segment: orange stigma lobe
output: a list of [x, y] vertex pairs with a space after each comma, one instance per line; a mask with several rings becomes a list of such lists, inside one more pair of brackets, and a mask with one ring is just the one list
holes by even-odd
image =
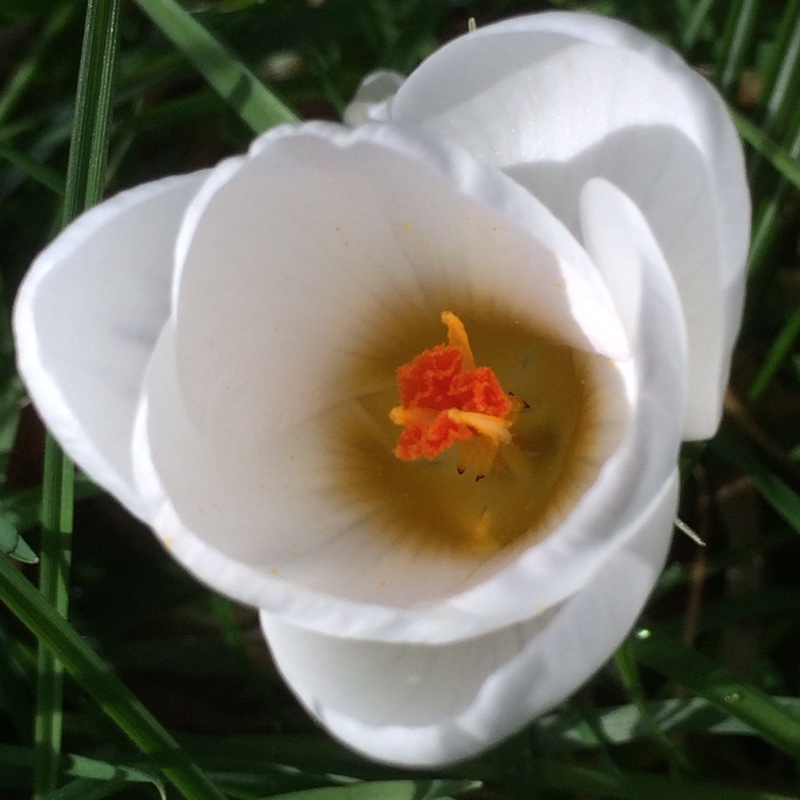
[[397, 381], [401, 404], [390, 411], [390, 420], [404, 427], [394, 451], [396, 457], [403, 460], [433, 459], [455, 444], [461, 443], [459, 454], [459, 471], [463, 471], [465, 461], [480, 467], [478, 477], [490, 468], [499, 446], [511, 442], [510, 428], [517, 408], [505, 393], [492, 369], [484, 366], [476, 367], [464, 325], [454, 313], [445, 310], [441, 317], [448, 330], [448, 342], [424, 351], [412, 360], [397, 369]]

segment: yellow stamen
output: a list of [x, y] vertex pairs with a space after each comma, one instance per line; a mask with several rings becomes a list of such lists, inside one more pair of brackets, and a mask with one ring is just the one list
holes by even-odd
[[475, 362], [465, 327], [460, 318], [450, 311], [444, 311], [441, 315], [441, 320], [447, 326], [448, 340], [448, 347], [458, 349], [462, 355], [462, 369], [465, 371], [471, 371], [475, 369]]

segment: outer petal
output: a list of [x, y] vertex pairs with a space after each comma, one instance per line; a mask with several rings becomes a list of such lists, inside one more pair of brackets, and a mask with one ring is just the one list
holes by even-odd
[[[276, 616], [262, 611], [262, 625], [280, 670], [308, 709], [342, 741], [376, 759], [408, 765], [432, 765], [467, 757], [509, 735], [573, 691], [608, 658], [633, 623], [657, 577], [669, 543], [678, 490], [674, 464], [685, 390], [680, 358], [673, 359], [665, 352], [673, 342], [680, 352], [683, 335], [677, 297], [661, 255], [639, 210], [616, 188], [599, 179], [586, 187], [581, 204], [585, 235], [601, 270], [624, 269], [635, 290], [616, 292], [619, 310], [634, 340], [641, 380], [635, 438], [639, 439], [637, 463], [616, 460], [613, 470], [625, 470], [648, 488], [646, 498], [634, 491], [626, 513], [610, 495], [605, 499], [618, 516], [618, 526], [601, 516], [580, 520], [580, 509], [564, 524], [596, 526], [608, 533], [608, 546], [602, 564], [573, 595], [521, 623], [475, 638], [441, 646], [377, 643], [322, 636], [295, 627]], [[536, 552], [549, 545], [559, 548], [559, 531], [529, 553], [528, 585], [517, 584], [518, 597], [538, 592]], [[665, 408], [673, 402], [680, 407], [670, 420]], [[551, 570], [556, 566], [557, 553], [551, 553]]]
[[278, 668], [308, 710], [339, 739], [373, 759], [407, 766], [424, 767], [464, 759], [492, 746], [565, 698], [599, 669], [632, 626], [661, 569], [669, 541], [678, 488], [674, 475], [640, 520], [636, 532], [580, 592], [557, 607], [529, 621], [470, 640], [435, 646], [364, 642], [328, 637], [297, 628], [263, 611], [260, 619]]
[[45, 422], [78, 465], [140, 518], [147, 515], [132, 484], [129, 451], [134, 414], [147, 362], [167, 315], [175, 238], [185, 208], [207, 173], [200, 172], [151, 182], [119, 194], [88, 212], [66, 229], [39, 255], [20, 288], [13, 315], [19, 368], [31, 396]]
[[[389, 125], [347, 132], [338, 127], [313, 125], [273, 132], [255, 145], [250, 160], [224, 163], [198, 194], [179, 239], [183, 268], [177, 277], [175, 312], [151, 363], [133, 447], [139, 486], [147, 499], [158, 533], [183, 563], [219, 590], [317, 629], [382, 638], [455, 639], [507, 624], [543, 603], [559, 601], [584, 580], [595, 551], [588, 552], [575, 583], [553, 581], [543, 597], [521, 600], [510, 590], [489, 608], [477, 595], [465, 607], [436, 604], [501, 570], [515, 554], [510, 552], [490, 564], [409, 548], [396, 521], [387, 523], [381, 511], [343, 491], [363, 468], [360, 453], [344, 460], [329, 433], [371, 423], [360, 396], [369, 397], [376, 366], [359, 362], [392, 313], [399, 319], [379, 351], [388, 348], [388, 367], [381, 365], [391, 398], [379, 413], [384, 420], [395, 398], [393, 377], [406, 337], [421, 335], [399, 312], [418, 313], [434, 324], [432, 337], [410, 347], [411, 355], [441, 337], [438, 312], [456, 300], [482, 303], [496, 315], [543, 318], [578, 342], [594, 335], [597, 347], [628, 347], [598, 272], [562, 226], [525, 191], [493, 169], [478, 164], [461, 151]], [[561, 323], [566, 294], [586, 332]], [[380, 444], [390, 455], [391, 440]], [[582, 276], [595, 276], [587, 287]]]
[[707, 438], [717, 428], [731, 351], [740, 320], [749, 229], [749, 202], [740, 143], [724, 105], [714, 89], [670, 50], [628, 25], [602, 17], [570, 13], [550, 13], [510, 19], [455, 40], [426, 60], [400, 88], [390, 105], [391, 119], [419, 124], [465, 146], [488, 162], [497, 164], [541, 199], [576, 232], [578, 228], [578, 194], [588, 178], [603, 177], [622, 188], [645, 213], [676, 279], [689, 329], [691, 397], [684, 438]]

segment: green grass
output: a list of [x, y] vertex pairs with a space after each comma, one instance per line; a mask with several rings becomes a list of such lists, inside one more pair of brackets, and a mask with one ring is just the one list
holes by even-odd
[[133, 3], [13, 0], [0, 5], [0, 240], [4, 243], [0, 289], [0, 614], [0, 796], [49, 798], [293, 798], [297, 800], [418, 800], [467, 795], [477, 800], [623, 798], [634, 800], [775, 800], [798, 796], [800, 753], [800, 578], [800, 280], [797, 232], [800, 213], [800, 113], [793, 88], [800, 73], [800, 3], [610, 0], [548, 4], [620, 16], [670, 43], [719, 84], [747, 146], [755, 219], [749, 295], [722, 431], [707, 447], [688, 452], [680, 515], [708, 544], [702, 551], [686, 537], [677, 537], [664, 575], [636, 633], [584, 690], [510, 741], [479, 758], [433, 772], [408, 773], [366, 761], [329, 739], [300, 710], [271, 665], [253, 613], [208, 593], [170, 560], [142, 527], [79, 476], [73, 487], [70, 467], [27, 407], [15, 368], [8, 316], [17, 286], [32, 258], [66, 222], [106, 194], [155, 177], [204, 167], [245, 148], [254, 131], [303, 118], [336, 119], [362, 77], [377, 66], [408, 71], [439, 44], [469, 26], [547, 5], [516, 0], [328, 0], [318, 5], [297, 0], [137, 1]]

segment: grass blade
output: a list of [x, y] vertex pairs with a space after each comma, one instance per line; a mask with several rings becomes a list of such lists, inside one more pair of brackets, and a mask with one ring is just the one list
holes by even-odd
[[256, 134], [278, 124], [298, 121], [297, 116], [262, 83], [256, 75], [237, 59], [207, 30], [173, 0], [135, 0], [141, 8], [205, 78], [208, 82], [230, 105]]
[[800, 719], [757, 688], [739, 682], [723, 667], [700, 653], [683, 647], [673, 640], [652, 634], [644, 638], [637, 637], [634, 641], [634, 650], [638, 659], [654, 670], [704, 698], [732, 716], [746, 723], [772, 744], [795, 758], [800, 758]]
[[[69, 538], [72, 528], [72, 494], [73, 466], [49, 435], [46, 442], [43, 493], [43, 523], [39, 578], [39, 586], [42, 597], [60, 616], [67, 617], [71, 552]], [[62, 733], [62, 696], [63, 668], [50, 650], [40, 640], [37, 657], [37, 677], [34, 740], [37, 753], [33, 797], [40, 798], [52, 793], [57, 785]]]
[[778, 477], [756, 456], [727, 431], [723, 431], [709, 444], [712, 451], [748, 475], [759, 492], [774, 510], [783, 517], [796, 533], [800, 533], [800, 497], [783, 481]]
[[703, 782], [677, 780], [671, 777], [656, 776], [628, 771], [622, 777], [566, 763], [551, 761], [539, 761], [536, 765], [543, 783], [554, 789], [564, 790], [588, 797], [621, 798], [625, 800], [701, 800], [791, 800], [788, 796], [769, 792]]
[[0, 92], [0, 122], [5, 121], [28, 87], [39, 69], [41, 58], [64, 29], [75, 11], [75, 6], [69, 2], [53, 7], [46, 24], [34, 45], [19, 64], [10, 78]]
[[681, 35], [681, 42], [683, 53], [689, 53], [698, 39], [704, 23], [714, 3], [714, 0], [699, 0], [694, 5], [689, 15], [687, 22]]
[[662, 730], [654, 719], [647, 703], [641, 679], [635, 654], [629, 641], [625, 641], [618, 649], [615, 655], [615, 662], [628, 692], [636, 707], [654, 742], [658, 747], [678, 774], [689, 775], [696, 775], [696, 770], [687, 757]]
[[479, 783], [469, 781], [451, 780], [408, 781], [381, 781], [345, 786], [314, 789], [273, 796], [273, 800], [437, 800], [480, 787]]
[[44, 601], [41, 595], [4, 556], [0, 561], [0, 598], [30, 631], [47, 646], [75, 679], [139, 748], [144, 753], [148, 755], [187, 800], [224, 800], [223, 795], [208, 778], [188, 757], [173, 738], [121, 681], [110, 666], [99, 657], [57, 611]]
[[722, 52], [718, 60], [714, 75], [715, 82], [720, 86], [724, 95], [730, 99], [735, 94], [740, 74], [755, 30], [757, 17], [759, 10], [759, 0], [734, 0], [729, 7], [725, 31], [723, 35]]
[[800, 167], [794, 154], [786, 150], [765, 134], [763, 130], [734, 109], [729, 107], [729, 112], [733, 118], [740, 136], [774, 167], [779, 174], [796, 187], [800, 189]]
[[764, 393], [783, 362], [789, 354], [797, 339], [800, 334], [800, 309], [796, 309], [791, 315], [770, 348], [762, 367], [752, 384], [747, 396], [747, 402], [751, 404], [756, 402]]
[[[100, 199], [104, 182], [113, 81], [118, 42], [120, 0], [89, 0], [86, 16], [68, 164], [62, 219], [64, 225]], [[40, 581], [41, 596], [62, 616], [67, 617], [71, 553], [70, 538], [74, 500], [74, 466], [48, 433], [46, 444], [42, 502], [42, 535]], [[38, 799], [52, 793], [57, 785], [58, 763], [61, 749], [63, 668], [45, 643], [40, 642], [38, 651], [36, 707], [34, 738], [37, 754], [33, 796]]]

